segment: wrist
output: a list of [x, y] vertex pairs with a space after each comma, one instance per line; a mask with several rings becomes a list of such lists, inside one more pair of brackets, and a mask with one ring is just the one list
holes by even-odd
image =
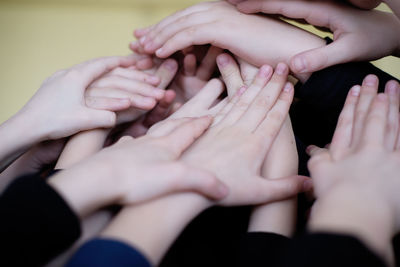
[[314, 206], [309, 224], [309, 230], [312, 232], [328, 232], [346, 234], [356, 237], [365, 243], [370, 249], [390, 262], [391, 245], [391, 241], [394, 234], [394, 218], [389, 206], [382, 198], [374, 194], [373, 190], [361, 190], [358, 186], [341, 185], [334, 189], [325, 196], [319, 199]]
[[97, 209], [116, 203], [120, 197], [120, 191], [112, 178], [113, 177], [112, 170], [109, 166], [109, 164], [102, 164], [101, 161], [89, 160], [79, 164], [70, 169], [62, 171], [50, 179], [49, 183], [65, 200], [76, 213], [78, 216], [82, 218], [90, 214]]
[[[181, 194], [172, 195], [139, 205], [124, 208], [117, 217], [104, 232], [102, 236], [115, 239], [120, 240], [137, 248], [144, 253], [151, 262], [156, 266], [160, 263], [167, 250], [191, 220], [204, 210], [212, 205], [212, 202], [201, 196], [194, 193], [179, 193]], [[133, 223], [136, 227], [131, 227]]]

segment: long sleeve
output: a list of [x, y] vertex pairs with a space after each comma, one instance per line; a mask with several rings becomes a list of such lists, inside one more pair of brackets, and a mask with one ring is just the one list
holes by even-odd
[[60, 195], [40, 177], [34, 175], [19, 178], [9, 185], [0, 198], [0, 243], [1, 259], [0, 261], [2, 266], [40, 266], [44, 264], [52, 258], [70, 247], [79, 237], [81, 232], [79, 219], [70, 208]]
[[241, 242], [240, 259], [240, 267], [246, 267], [250, 266], [253, 267], [277, 267], [282, 266], [283, 261], [285, 257], [285, 253], [290, 245], [291, 239], [281, 235], [270, 233], [255, 232], [253, 233], [248, 233], [244, 235]]
[[289, 267], [318, 267], [322, 266], [327, 267], [352, 267], [356, 266], [371, 267], [384, 267], [386, 266], [382, 259], [376, 255], [370, 250], [360, 241], [352, 236], [321, 233], [317, 233], [315, 234], [307, 234], [294, 240], [293, 241], [288, 251], [284, 266]]
[[147, 259], [138, 251], [132, 247], [122, 242], [116, 240], [102, 239], [95, 239], [88, 242], [82, 246], [70, 260], [66, 266], [69, 267], [85, 266], [98, 267], [107, 267], [111, 266], [116, 267], [150, 267], [151, 265]]

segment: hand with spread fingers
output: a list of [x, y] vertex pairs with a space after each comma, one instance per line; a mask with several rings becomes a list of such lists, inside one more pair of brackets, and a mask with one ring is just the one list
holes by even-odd
[[313, 231], [335, 232], [354, 235], [363, 241], [370, 248], [389, 262], [392, 262], [392, 238], [400, 229], [400, 200], [398, 192], [400, 185], [398, 177], [400, 162], [399, 107], [400, 87], [398, 83], [394, 81], [387, 83], [385, 93], [377, 94], [378, 80], [374, 75], [368, 75], [361, 86], [354, 86], [349, 92], [346, 102], [339, 119], [336, 131], [329, 149], [323, 149], [312, 146], [308, 149], [311, 156], [309, 167], [313, 181], [317, 201], [313, 209], [309, 227]]
[[[229, 206], [240, 205], [253, 205], [286, 199], [294, 196], [305, 188], [307, 178], [295, 176], [294, 177], [272, 180], [262, 177], [261, 170], [266, 157], [288, 115], [288, 111], [293, 97], [293, 86], [287, 82], [288, 68], [285, 64], [279, 64], [274, 75], [271, 66], [264, 66], [257, 72], [257, 76], [249, 87], [244, 86], [240, 71], [232, 57], [222, 53], [217, 60], [225, 62], [219, 65], [222, 76], [227, 84], [228, 96], [217, 104], [213, 104], [223, 89], [215, 90], [210, 87], [203, 89], [171, 116], [175, 118], [207, 114], [215, 116], [214, 123], [188, 150], [183, 153], [181, 160], [190, 166], [203, 168], [215, 174], [229, 189], [229, 195], [217, 202], [206, 199], [200, 195], [191, 193], [176, 194], [136, 206], [125, 207], [105, 231], [102, 236], [106, 238], [121, 240], [136, 247], [142, 251], [153, 264], [158, 264], [170, 245], [189, 222], [204, 209], [216, 204]], [[155, 125], [150, 131], [163, 127], [163, 123]], [[147, 234], [146, 229], [151, 229], [152, 235]], [[136, 227], [130, 227], [134, 221]], [[154, 217], [161, 218], [155, 221]]]

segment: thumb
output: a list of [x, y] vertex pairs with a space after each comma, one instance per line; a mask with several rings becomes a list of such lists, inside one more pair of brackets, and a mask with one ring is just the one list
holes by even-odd
[[116, 122], [116, 115], [114, 112], [103, 110], [86, 109], [85, 112], [85, 116], [82, 116], [80, 121], [82, 130], [86, 130], [100, 128], [111, 128], [115, 126]]
[[184, 176], [181, 176], [180, 180], [174, 190], [185, 191], [195, 191], [211, 199], [220, 200], [227, 196], [229, 192], [229, 190], [227, 186], [219, 180], [218, 180], [214, 174], [208, 171], [190, 167], [186, 166], [184, 172]]
[[278, 179], [270, 180], [259, 177], [256, 178], [259, 182], [256, 190], [257, 194], [253, 194], [259, 198], [254, 200], [255, 203], [269, 203], [283, 200], [291, 198], [302, 192], [308, 191], [312, 189], [312, 182], [310, 178], [303, 176], [297, 176], [292, 176]]
[[357, 52], [352, 49], [354, 47], [348, 38], [342, 38], [326, 46], [310, 50], [300, 53], [296, 55], [291, 59], [290, 66], [291, 70], [296, 73], [309, 73], [317, 71], [331, 66], [348, 62], [355, 61]]

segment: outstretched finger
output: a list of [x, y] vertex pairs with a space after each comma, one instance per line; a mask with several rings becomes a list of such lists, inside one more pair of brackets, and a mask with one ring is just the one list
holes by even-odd
[[386, 84], [385, 92], [388, 96], [389, 100], [389, 111], [387, 128], [387, 132], [385, 140], [385, 144], [386, 148], [390, 151], [394, 150], [396, 146], [397, 137], [399, 132], [399, 113], [400, 89], [399, 84], [395, 81], [391, 81]]
[[217, 47], [211, 46], [207, 52], [206, 56], [203, 59], [197, 71], [196, 76], [200, 79], [206, 81], [210, 79], [216, 68], [216, 60], [218, 56], [222, 53], [222, 49], [221, 49]]
[[228, 54], [222, 54], [217, 57], [217, 62], [220, 72], [225, 83], [227, 88], [228, 96], [230, 98], [232, 98], [236, 93], [244, 84], [243, 80], [241, 76], [240, 70], [238, 66], [233, 57]]
[[206, 117], [196, 118], [182, 124], [182, 125], [178, 126], [174, 129], [166, 136], [165, 136], [163, 140], [174, 153], [179, 156], [199, 137], [208, 129], [212, 122], [212, 117], [208, 116], [204, 116]]
[[360, 94], [361, 88], [359, 85], [355, 85], [349, 92], [345, 103], [341, 113], [339, 117], [335, 132], [332, 141], [330, 145], [330, 149], [332, 153], [334, 158], [340, 157], [346, 150], [350, 148], [352, 138], [352, 134], [354, 121], [356, 107]]
[[383, 94], [378, 94], [374, 99], [371, 105], [367, 116], [365, 122], [363, 131], [361, 137], [360, 147], [367, 147], [371, 146], [375, 147], [378, 146], [383, 148], [385, 143], [386, 134], [389, 110], [389, 101], [387, 95]]

